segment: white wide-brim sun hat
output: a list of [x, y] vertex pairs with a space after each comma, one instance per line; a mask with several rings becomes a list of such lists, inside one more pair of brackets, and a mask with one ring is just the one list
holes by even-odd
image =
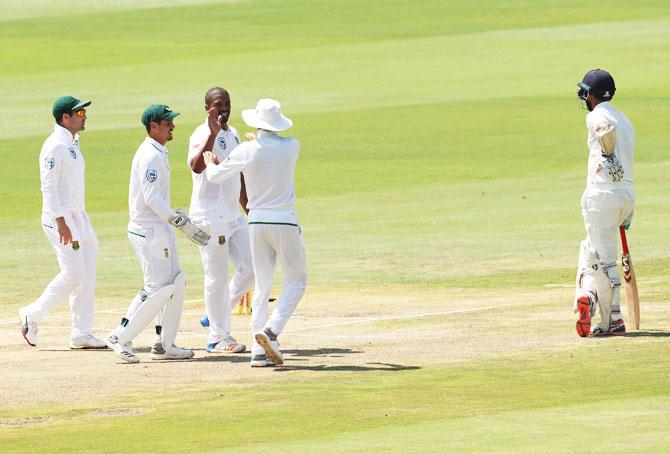
[[255, 109], [246, 109], [242, 111], [242, 116], [245, 123], [249, 126], [270, 131], [277, 132], [285, 130], [289, 128], [293, 125], [292, 121], [281, 113], [281, 107], [278, 101], [267, 98], [259, 100]]

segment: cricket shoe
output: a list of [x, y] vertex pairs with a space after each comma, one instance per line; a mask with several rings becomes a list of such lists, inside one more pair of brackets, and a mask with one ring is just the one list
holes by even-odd
[[70, 349], [106, 349], [108, 348], [105, 342], [97, 338], [90, 334], [82, 336], [76, 338], [70, 339], [69, 346]]
[[200, 323], [202, 327], [206, 328], [210, 326], [210, 323], [208, 318], [206, 315], [200, 319]]
[[593, 326], [589, 335], [591, 337], [621, 335], [625, 334], [626, 332], [625, 324], [623, 319], [619, 319], [611, 322], [606, 332], [602, 327], [601, 322]]
[[21, 325], [21, 331], [23, 336], [27, 343], [31, 346], [36, 346], [37, 336], [37, 326], [36, 322], [32, 321], [26, 313], [24, 308], [19, 309], [19, 314]]
[[260, 354], [258, 355], [252, 355], [252, 357], [250, 363], [250, 367], [271, 367], [275, 366], [275, 363], [270, 360], [268, 360], [266, 354]]
[[237, 342], [233, 337], [229, 336], [219, 342], [213, 343], [209, 343], [207, 346], [206, 351], [210, 353], [241, 353], [246, 350], [246, 346]]
[[132, 349], [128, 350], [125, 346], [120, 344], [116, 335], [109, 335], [105, 340], [106, 345], [125, 362], [133, 364], [140, 362], [138, 357], [133, 354]]
[[595, 306], [595, 302], [588, 296], [585, 295], [578, 298], [575, 304], [578, 315], [578, 319], [576, 323], [576, 328], [577, 334], [581, 337], [586, 337], [590, 335], [591, 325], [592, 310]]
[[261, 331], [256, 333], [254, 336], [256, 340], [264, 349], [268, 359], [277, 365], [283, 364], [283, 357], [280, 350], [280, 346], [277, 340], [277, 336], [272, 329], [268, 327]]
[[152, 360], [179, 360], [188, 359], [193, 358], [194, 354], [193, 350], [181, 348], [174, 345], [166, 349], [163, 347], [162, 343], [155, 343], [151, 350], [150, 356]]

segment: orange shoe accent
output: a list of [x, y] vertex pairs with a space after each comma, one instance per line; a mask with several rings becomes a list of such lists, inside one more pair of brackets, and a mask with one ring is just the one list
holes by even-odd
[[577, 306], [579, 317], [576, 323], [576, 328], [577, 334], [581, 337], [585, 337], [589, 336], [591, 324], [590, 303], [589, 298], [585, 296], [581, 296], [577, 301]]

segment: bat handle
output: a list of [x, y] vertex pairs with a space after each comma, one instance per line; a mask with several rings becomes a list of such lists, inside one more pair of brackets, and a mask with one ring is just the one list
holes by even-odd
[[625, 227], [622, 224], [619, 228], [621, 239], [624, 254], [629, 254], [629, 250], [626, 235]]

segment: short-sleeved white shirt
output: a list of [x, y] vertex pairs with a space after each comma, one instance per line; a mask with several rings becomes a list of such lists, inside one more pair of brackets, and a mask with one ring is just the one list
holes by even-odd
[[62, 217], [68, 212], [85, 212], [85, 180], [84, 176], [85, 164], [78, 142], [79, 134], [72, 135], [66, 128], [56, 124], [53, 132], [45, 141], [42, 147], [39, 158], [40, 168], [40, 177], [43, 205], [42, 213], [52, 218]]
[[176, 213], [170, 207], [170, 173], [167, 148], [148, 136], [137, 149], [132, 162], [129, 189], [129, 207], [130, 221], [136, 224], [159, 223], [166, 222]]
[[[623, 113], [613, 107], [610, 102], [601, 102], [586, 116], [586, 125], [588, 130], [587, 143], [589, 150], [587, 185], [592, 186], [632, 186], [634, 177], [633, 168], [635, 145], [635, 134], [633, 125]], [[609, 180], [604, 170], [599, 167], [602, 151], [596, 136], [596, 126], [604, 121], [615, 127], [616, 137], [615, 154], [624, 169], [624, 175], [622, 181], [614, 184]]]
[[[199, 174], [192, 172], [192, 181], [193, 187], [189, 212], [190, 216], [204, 216], [211, 222], [221, 221], [226, 222], [234, 220], [241, 216], [239, 205], [239, 197], [241, 188], [240, 177], [229, 179], [220, 184], [208, 182], [204, 171]], [[215, 139], [212, 151], [220, 160], [224, 160], [240, 143], [240, 138], [236, 129], [229, 125], [227, 130], [221, 130]], [[199, 125], [191, 136], [189, 142], [189, 149], [187, 164], [190, 169], [190, 162], [200, 150], [209, 137], [210, 131], [207, 120], [203, 124]]]

